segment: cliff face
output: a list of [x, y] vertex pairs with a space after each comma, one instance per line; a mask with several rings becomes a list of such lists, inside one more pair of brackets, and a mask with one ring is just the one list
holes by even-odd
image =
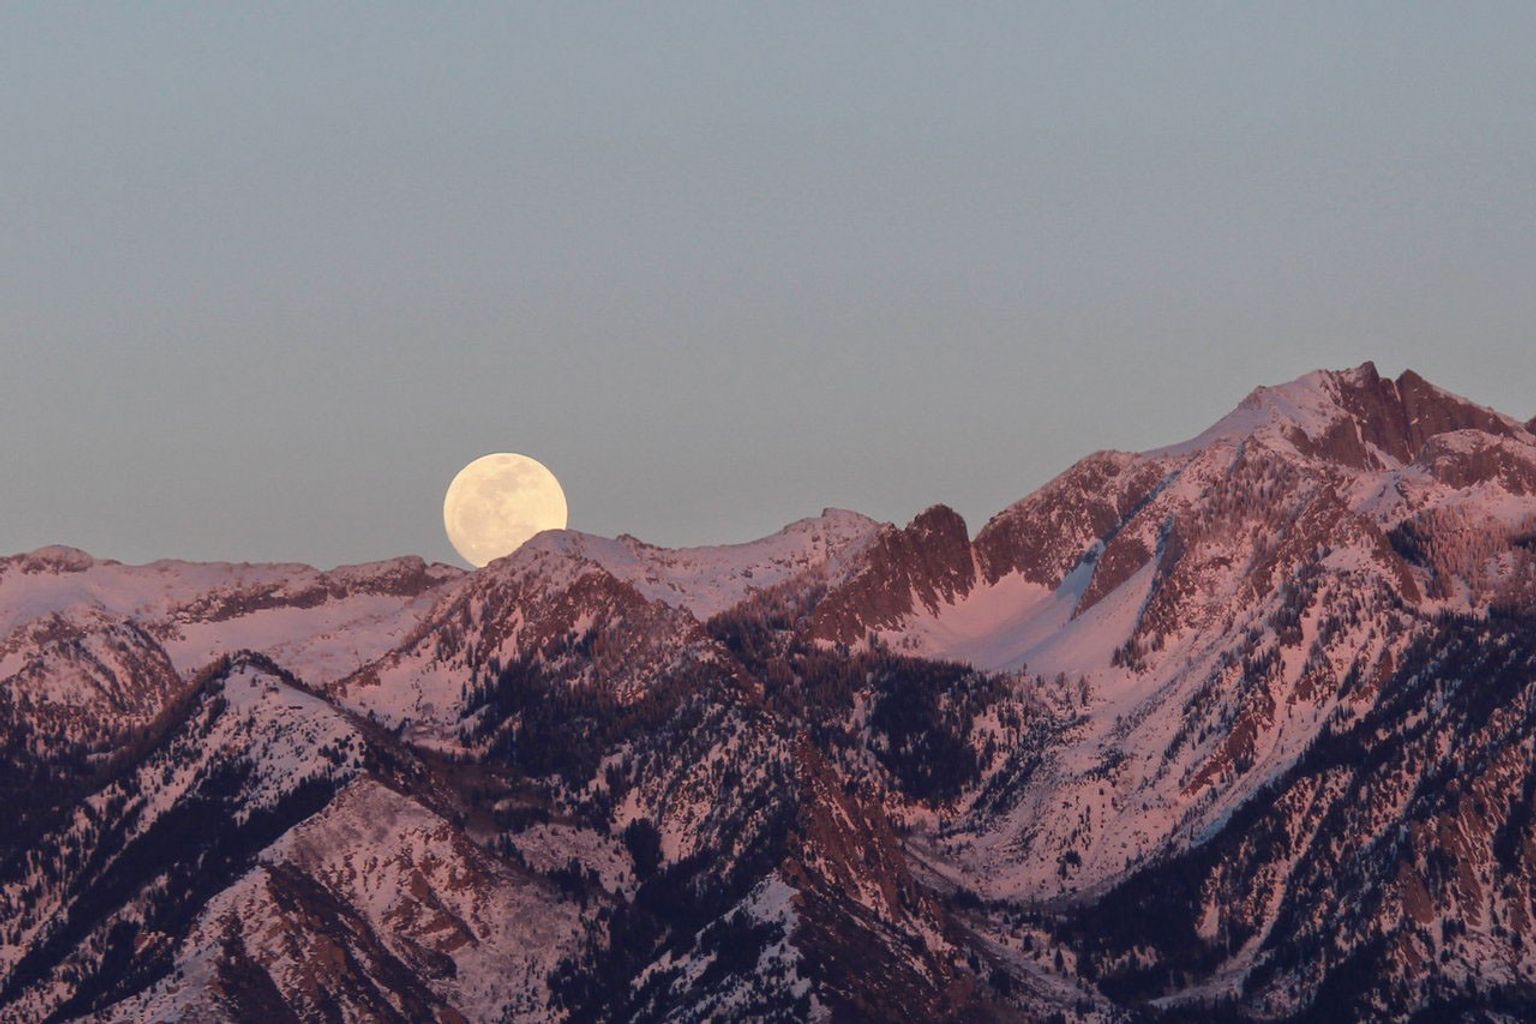
[[873, 629], [898, 628], [908, 616], [923, 611], [934, 613], [964, 597], [972, 589], [977, 576], [966, 526], [961, 516], [941, 504], [925, 511], [903, 529], [885, 527], [863, 553], [856, 571], [839, 585], [816, 608], [813, 632], [819, 638], [838, 643], [859, 643]]

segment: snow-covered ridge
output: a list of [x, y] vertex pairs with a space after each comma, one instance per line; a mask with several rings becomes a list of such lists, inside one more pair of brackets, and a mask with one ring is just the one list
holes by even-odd
[[132, 622], [160, 640], [181, 674], [190, 674], [221, 655], [245, 648], [264, 651], [315, 684], [344, 673], [398, 643], [448, 589], [468, 575], [461, 570], [409, 556], [322, 571], [303, 564], [199, 563], [166, 559], [140, 566], [96, 559], [77, 549], [55, 546], [0, 559], [0, 641], [31, 623], [51, 616], [88, 625], [101, 617]]
[[[1378, 949], [1417, 976], [1502, 984], [1531, 977], [1536, 960], [1536, 760], [1536, 442], [1525, 427], [1408, 375], [1387, 382], [1367, 366], [1261, 390], [1195, 443], [1145, 454], [1096, 453], [997, 516], [973, 539], [957, 513], [935, 505], [903, 528], [834, 509], [747, 544], [677, 550], [559, 530], [472, 574], [408, 558], [323, 572], [299, 565], [117, 564], [59, 546], [0, 560], [0, 739], [15, 771], [0, 774], [0, 799], [17, 825], [0, 833], [0, 1018], [123, 1020], [380, 1019], [1041, 1019], [1068, 1007], [1079, 1020], [1124, 1024], [1132, 1004], [1235, 998], [1247, 1010], [1287, 1012], [1341, 978], [1382, 982], [1370, 1006], [1422, 1009], [1422, 995], [1356, 953]], [[602, 954], [628, 937], [640, 957], [624, 964]]]
[[807, 572], [820, 570], [832, 574], [849, 563], [873, 540], [883, 524], [856, 512], [828, 508], [818, 516], [798, 520], [772, 535], [744, 543], [671, 549], [653, 545], [626, 534], [612, 539], [569, 530], [546, 531], [506, 560], [515, 562], [539, 552], [557, 553], [594, 562], [615, 577], [635, 587], [647, 599], [686, 609], [702, 621], [743, 601], [753, 592], [768, 589]]

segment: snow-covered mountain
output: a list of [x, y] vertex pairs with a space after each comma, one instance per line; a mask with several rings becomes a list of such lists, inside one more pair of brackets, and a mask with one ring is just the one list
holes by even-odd
[[58, 546], [0, 560], [0, 783], [11, 826], [0, 833], [0, 1018], [24, 1020], [1194, 1020], [1527, 1019], [1536, 1013], [1536, 428], [1448, 393], [1409, 373], [1390, 381], [1369, 364], [1258, 390], [1191, 442], [1145, 453], [1097, 452], [971, 532], [955, 512], [936, 505], [903, 527], [832, 509], [751, 544], [679, 550], [554, 530], [474, 574], [409, 558], [324, 572], [295, 565], [118, 564]]

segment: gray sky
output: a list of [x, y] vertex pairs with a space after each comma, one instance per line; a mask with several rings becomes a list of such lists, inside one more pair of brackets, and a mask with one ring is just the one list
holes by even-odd
[[453, 560], [441, 526], [441, 494], [462, 464], [490, 450], [523, 451], [550, 465], [566, 486], [574, 528], [679, 544], [745, 540], [834, 504], [899, 522], [940, 500], [980, 523], [1094, 448], [1148, 448], [1196, 434], [1258, 384], [1374, 358], [1385, 373], [1411, 366], [1438, 383], [1525, 417], [1536, 403], [1536, 4], [569, 4], [79, 5], [47, 2], [0, 5], [0, 551], [64, 542], [132, 562], [164, 556], [343, 563], [409, 552]]

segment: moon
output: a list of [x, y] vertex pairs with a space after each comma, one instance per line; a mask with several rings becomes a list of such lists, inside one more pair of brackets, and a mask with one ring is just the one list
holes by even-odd
[[537, 533], [549, 529], [565, 529], [569, 511], [564, 491], [554, 474], [539, 461], [518, 453], [494, 453], [477, 458], [460, 470], [448, 487], [443, 506], [444, 525], [450, 542], [462, 558], [477, 568], [515, 551]]

